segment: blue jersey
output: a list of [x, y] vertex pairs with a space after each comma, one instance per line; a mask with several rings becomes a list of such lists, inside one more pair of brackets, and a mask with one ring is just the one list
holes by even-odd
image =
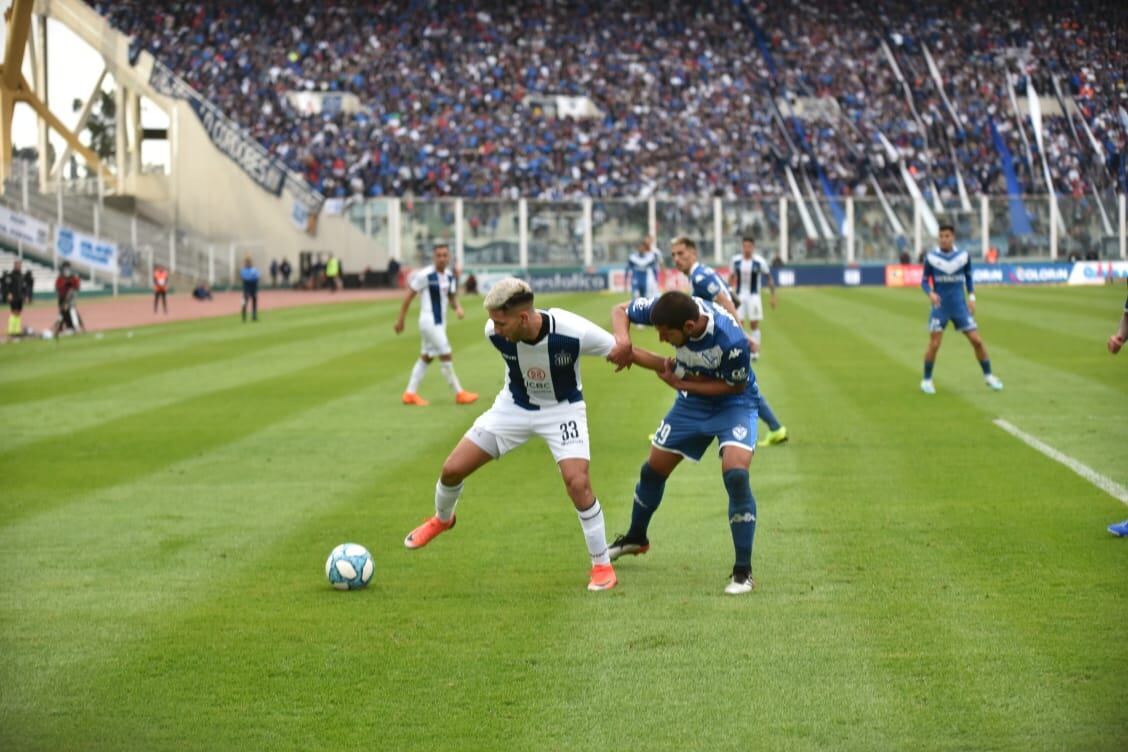
[[[742, 405], [758, 404], [759, 396], [755, 375], [750, 365], [750, 351], [748, 339], [741, 327], [725, 310], [716, 304], [699, 298], [694, 298], [700, 310], [709, 319], [705, 332], [697, 339], [688, 339], [685, 344], [677, 348], [675, 353], [676, 367], [679, 374], [704, 376], [722, 381], [731, 385], [745, 384], [745, 390], [739, 394], [710, 397], [679, 391], [678, 401], [693, 404], [726, 405]], [[638, 298], [627, 309], [630, 321], [637, 324], [652, 325], [650, 318], [652, 308], [657, 299]]]
[[635, 251], [628, 256], [626, 271], [632, 287], [641, 291], [645, 294], [649, 287], [657, 283], [659, 264], [658, 253], [653, 251], [646, 253]]
[[692, 288], [692, 295], [707, 301], [714, 301], [722, 292], [730, 297], [728, 287], [717, 273], [711, 268], [697, 262], [688, 273]]
[[257, 288], [260, 276], [256, 267], [245, 267], [241, 269], [240, 273], [243, 285], [244, 292], [250, 294], [257, 293]]
[[974, 292], [971, 261], [967, 252], [956, 248], [949, 252], [944, 252], [938, 248], [934, 248], [925, 256], [921, 287], [927, 293], [935, 291], [941, 299], [941, 307], [951, 312], [961, 312], [967, 309], [964, 294], [964, 288], [969, 294]]

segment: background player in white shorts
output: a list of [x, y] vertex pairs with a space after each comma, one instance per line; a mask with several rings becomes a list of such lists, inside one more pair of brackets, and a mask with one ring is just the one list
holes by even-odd
[[446, 335], [447, 305], [449, 301], [459, 319], [464, 318], [464, 312], [457, 299], [457, 283], [453, 274], [449, 269], [450, 253], [448, 245], [440, 244], [433, 249], [433, 264], [416, 271], [410, 278], [407, 291], [393, 330], [398, 334], [403, 331], [405, 316], [416, 294], [421, 296], [419, 326], [422, 343], [420, 359], [416, 362], [402, 399], [404, 404], [423, 406], [430, 404], [416, 393], [429, 364], [438, 356], [443, 375], [455, 394], [457, 404], [469, 404], [478, 399], [478, 394], [463, 390], [455, 373], [452, 362], [452, 352]]
[[497, 459], [538, 435], [548, 444], [576, 509], [592, 562], [588, 590], [605, 590], [616, 586], [616, 578], [610, 561], [601, 506], [592, 489], [589, 474], [590, 450], [579, 363], [580, 355], [607, 356], [615, 343], [611, 334], [578, 315], [557, 308], [542, 310], [533, 307], [534, 294], [528, 284], [516, 278], [505, 278], [492, 287], [483, 302], [490, 316], [484, 334], [506, 363], [506, 381], [492, 407], [478, 418], [445, 461], [435, 489], [435, 515], [411, 532], [404, 541], [409, 550], [419, 548], [456, 524], [455, 509], [463, 487], [463, 480], [491, 460]]
[[763, 306], [761, 296], [761, 280], [766, 278], [770, 292], [770, 303], [773, 309], [777, 306], [775, 287], [768, 262], [761, 256], [755, 252], [755, 242], [753, 237], [743, 237], [742, 242], [742, 252], [733, 259], [729, 284], [736, 298], [740, 322], [746, 322], [750, 332], [749, 336], [752, 347], [752, 359], [756, 360], [759, 354], [761, 339], [760, 323], [763, 317]]

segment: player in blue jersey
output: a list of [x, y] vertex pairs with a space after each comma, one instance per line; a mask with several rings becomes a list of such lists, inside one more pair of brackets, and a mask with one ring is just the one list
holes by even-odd
[[244, 265], [240, 272], [242, 283], [242, 304], [241, 311], [242, 321], [246, 323], [248, 303], [252, 310], [252, 321], [257, 321], [257, 297], [260, 274], [254, 264], [251, 256], [247, 255], [244, 260]]
[[659, 288], [659, 277], [662, 267], [661, 256], [652, 244], [652, 240], [648, 235], [639, 245], [638, 250], [629, 254], [626, 269], [626, 281], [633, 298], [657, 296]]
[[[715, 439], [719, 444], [723, 480], [728, 496], [728, 518], [735, 555], [731, 578], [724, 592], [735, 595], [751, 592], [755, 585], [750, 566], [756, 521], [756, 503], [750, 487], [749, 469], [756, 447], [757, 414], [760, 397], [750, 362], [750, 344], [739, 323], [717, 304], [673, 290], [656, 299], [643, 298], [616, 306], [612, 312], [615, 347], [609, 357], [620, 369], [635, 364], [657, 372], [660, 379], [678, 392], [673, 405], [659, 424], [636, 486], [629, 531], [616, 539], [611, 546], [611, 560], [626, 554], [639, 555], [649, 550], [648, 526], [662, 499], [666, 480], [685, 457], [697, 463]], [[633, 346], [630, 339], [630, 323], [654, 326], [660, 339], [676, 348], [672, 360]]]
[[478, 394], [463, 389], [454, 370], [451, 349], [446, 333], [447, 307], [448, 300], [460, 320], [465, 316], [457, 297], [457, 281], [449, 268], [450, 254], [448, 245], [440, 244], [433, 248], [433, 263], [415, 272], [408, 281], [408, 289], [393, 327], [397, 335], [403, 331], [406, 313], [416, 295], [421, 295], [419, 326], [422, 343], [420, 356], [413, 368], [402, 402], [409, 405], [425, 406], [430, 404], [417, 394], [417, 390], [432, 360], [438, 356], [444, 378], [454, 392], [456, 404], [470, 404], [478, 399]]
[[[1114, 355], [1118, 353], [1128, 339], [1128, 300], [1126, 300], [1123, 313], [1117, 330], [1114, 334], [1110, 336], [1107, 342], [1107, 348], [1110, 353]], [[1119, 537], [1128, 537], [1128, 519], [1123, 522], [1111, 525], [1108, 528], [1109, 532]]]
[[[739, 315], [733, 303], [729, 289], [719, 275], [711, 268], [699, 262], [697, 247], [691, 239], [684, 237], [674, 238], [671, 250], [674, 265], [690, 279], [692, 295], [717, 304], [739, 323]], [[759, 407], [759, 417], [769, 426], [769, 434], [761, 441], [760, 446], [767, 446], [788, 441], [788, 433], [786, 428], [778, 419], [761, 393]], [[753, 348], [752, 341], [749, 336], [750, 348]]]
[[592, 591], [611, 589], [617, 582], [608, 552], [602, 508], [592, 489], [589, 474], [590, 454], [588, 428], [580, 374], [580, 357], [584, 355], [607, 357], [615, 343], [611, 335], [591, 322], [564, 309], [535, 309], [533, 292], [525, 281], [509, 277], [493, 285], [483, 303], [490, 316], [484, 334], [506, 364], [505, 383], [491, 408], [477, 419], [445, 461], [435, 489], [435, 515], [407, 535], [404, 546], [417, 550], [456, 524], [455, 510], [465, 479], [491, 460], [498, 459], [538, 435], [548, 444], [578, 515], [592, 565], [588, 587]]
[[973, 317], [975, 310], [975, 298], [970, 257], [966, 251], [956, 248], [954, 226], [948, 222], [939, 227], [938, 246], [925, 255], [921, 286], [931, 302], [929, 324], [930, 338], [924, 359], [924, 372], [920, 387], [925, 394], [936, 394], [932, 376], [936, 357], [947, 324], [951, 321], [957, 330], [966, 335], [973, 348], [988, 387], [995, 390], [1003, 390], [1003, 383], [992, 372], [990, 359]]

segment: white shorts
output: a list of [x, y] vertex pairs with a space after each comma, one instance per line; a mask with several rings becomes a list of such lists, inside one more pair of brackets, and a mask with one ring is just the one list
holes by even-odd
[[427, 322], [420, 321], [419, 327], [421, 338], [421, 354], [431, 357], [451, 354], [452, 350], [447, 338], [445, 324], [437, 325]]
[[590, 448], [585, 402], [564, 403], [534, 411], [526, 410], [508, 401], [503, 394], [498, 397], [490, 409], [478, 418], [464, 436], [496, 460], [527, 442], [532, 436], [540, 436], [547, 444], [556, 462], [566, 459], [590, 460]]
[[741, 293], [739, 296], [739, 308], [738, 312], [742, 320], [755, 321], [761, 321], [763, 318], [763, 305], [760, 293]]

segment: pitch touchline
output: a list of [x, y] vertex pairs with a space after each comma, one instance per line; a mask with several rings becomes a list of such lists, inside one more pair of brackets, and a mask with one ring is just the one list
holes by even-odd
[[992, 422], [999, 427], [1050, 458], [1066, 466], [1091, 483], [1123, 503], [1128, 504], [1128, 490], [1111, 479], [1101, 474], [1084, 464], [1059, 451], [1003, 419], [996, 419]]

